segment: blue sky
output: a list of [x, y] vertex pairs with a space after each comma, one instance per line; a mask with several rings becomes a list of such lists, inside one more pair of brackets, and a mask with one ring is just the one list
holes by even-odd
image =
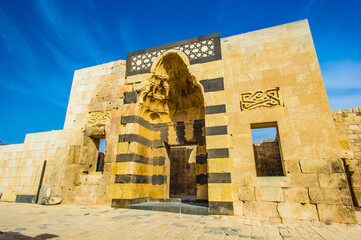
[[311, 0], [293, 0], [233, 1], [229, 0], [211, 1], [156, 1], [64, 0], [0, 0], [0, 109], [1, 113], [0, 140], [6, 143], [22, 143], [27, 133], [62, 129], [74, 70], [126, 58], [127, 53], [134, 51], [208, 34], [218, 32], [225, 37], [304, 19], [309, 20], [330, 103], [332, 109], [361, 107], [361, 13], [361, 1]]

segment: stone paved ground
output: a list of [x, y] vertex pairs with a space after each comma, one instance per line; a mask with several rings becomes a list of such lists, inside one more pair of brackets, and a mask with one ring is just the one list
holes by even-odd
[[201, 239], [316, 239], [361, 239], [361, 225], [330, 224], [332, 225], [318, 224], [281, 224], [244, 220], [234, 217], [199, 216], [125, 209], [115, 209], [103, 207], [89, 207], [70, 205], [44, 206], [31, 204], [9, 203], [0, 203], [0, 239], [127, 239]]

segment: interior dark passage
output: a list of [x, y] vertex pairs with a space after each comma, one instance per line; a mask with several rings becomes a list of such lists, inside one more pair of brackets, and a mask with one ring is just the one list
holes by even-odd
[[175, 147], [170, 147], [169, 151], [170, 165], [170, 197], [180, 198], [183, 200], [196, 200], [197, 196], [196, 183], [196, 146], [177, 146]]

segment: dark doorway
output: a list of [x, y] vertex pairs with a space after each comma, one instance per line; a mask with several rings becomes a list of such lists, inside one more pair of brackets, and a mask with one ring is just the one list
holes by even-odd
[[170, 168], [170, 187], [169, 191], [170, 197], [180, 198], [183, 200], [196, 200], [197, 196], [196, 181], [196, 146], [176, 146], [169, 148]]

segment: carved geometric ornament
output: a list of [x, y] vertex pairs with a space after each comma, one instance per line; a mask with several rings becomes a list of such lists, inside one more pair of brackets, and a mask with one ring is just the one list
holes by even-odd
[[186, 54], [190, 61], [190, 64], [194, 64], [207, 62], [211, 61], [220, 60], [221, 58], [220, 37], [219, 33], [215, 33], [204, 36], [199, 37], [178, 42], [138, 51], [134, 52], [128, 53], [127, 59], [126, 70], [126, 75], [128, 76], [145, 73], [149, 73], [153, 63], [157, 57], [170, 49], [179, 50]]
[[111, 111], [100, 111], [96, 112], [90, 112], [87, 119], [87, 126], [90, 127], [101, 127], [106, 125], [110, 123], [111, 119]]
[[276, 88], [272, 88], [267, 90], [262, 90], [251, 92], [241, 93], [240, 97], [241, 109], [243, 111], [247, 110], [251, 110], [261, 108], [272, 108], [276, 107], [283, 106], [283, 103], [279, 93], [279, 89], [277, 86]]

